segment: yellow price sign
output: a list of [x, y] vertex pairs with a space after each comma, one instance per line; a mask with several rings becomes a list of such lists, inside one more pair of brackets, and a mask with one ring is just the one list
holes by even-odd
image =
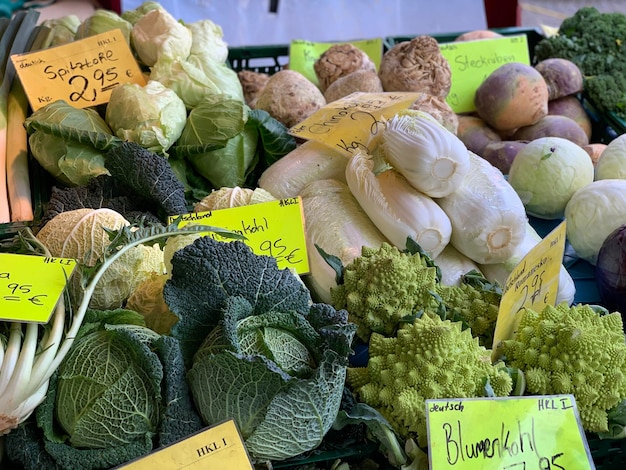
[[426, 400], [430, 470], [448, 469], [467, 470], [562, 470], [566, 469], [591, 470], [595, 468], [573, 395], [544, 395], [515, 397]]
[[451, 88], [446, 101], [456, 113], [470, 112], [475, 110], [474, 99], [476, 91], [482, 82], [495, 70], [506, 63], [515, 62], [530, 64], [530, 60], [526, 35], [518, 35], [499, 38], [494, 38], [469, 41], [462, 41], [440, 44], [441, 53], [446, 58], [450, 65], [452, 76]]
[[117, 29], [65, 44], [30, 53], [15, 54], [10, 57], [34, 111], [57, 100], [63, 100], [77, 108], [90, 107], [108, 102], [112, 89], [123, 83], [133, 83], [145, 85], [145, 79], [121, 30]]
[[305, 139], [318, 141], [337, 149], [349, 156], [358, 149], [363, 150], [369, 153], [373, 144], [384, 128], [384, 120], [392, 117], [400, 111], [406, 109], [421, 96], [421, 93], [407, 92], [389, 92], [373, 93], [355, 92], [341, 99], [329, 103], [289, 130], [292, 135]]
[[0, 253], [0, 319], [8, 321], [47, 323], [66, 285], [76, 266], [76, 261], [72, 259], [5, 253]]
[[116, 468], [131, 470], [152, 470], [156, 468], [163, 470], [196, 469], [205, 469], [209, 468], [220, 469], [232, 468], [237, 469], [254, 469], [238, 429], [234, 421], [230, 420], [221, 424], [208, 428], [178, 442]]
[[519, 311], [526, 307], [540, 312], [546, 305], [554, 305], [557, 297], [560, 272], [564, 253], [566, 233], [566, 222], [563, 221], [537, 244], [521, 261], [508, 276], [504, 286], [495, 329], [492, 355], [495, 360], [501, 354], [500, 345], [501, 341], [512, 338], [517, 328], [519, 321]]
[[302, 40], [294, 40], [290, 42], [289, 57], [289, 69], [298, 71], [313, 83], [317, 85], [320, 84], [314, 70], [314, 64], [325, 51], [335, 44], [343, 44], [347, 43], [351, 44], [367, 54], [374, 64], [378, 71], [383, 53], [383, 42], [382, 38], [374, 38], [370, 39], [342, 42], [338, 43], [318, 42], [314, 42]]
[[[309, 268], [304, 227], [304, 221], [301, 198], [296, 197], [267, 202], [211, 211], [185, 214], [170, 218], [170, 224], [178, 217], [182, 218], [178, 226], [190, 224], [214, 226], [237, 233], [245, 237], [244, 241], [252, 250], [255, 254], [270, 256], [275, 258], [280, 269], [287, 268], [293, 269], [299, 274], [305, 274], [309, 272]], [[230, 240], [213, 233], [207, 233], [213, 238], [222, 241]]]

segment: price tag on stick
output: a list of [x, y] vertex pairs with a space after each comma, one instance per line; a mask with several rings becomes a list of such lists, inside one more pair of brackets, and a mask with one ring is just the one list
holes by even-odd
[[[219, 227], [242, 235], [247, 239], [243, 241], [249, 246], [255, 254], [275, 257], [279, 269], [288, 268], [294, 269], [299, 274], [307, 274], [309, 270], [301, 197], [295, 197], [268, 202], [211, 211], [185, 214], [181, 215], [179, 226], [194, 224]], [[207, 235], [224, 242], [230, 240], [210, 232]], [[170, 218], [170, 223], [174, 221], [178, 216]]]
[[112, 89], [123, 83], [145, 84], [145, 79], [121, 31], [117, 29], [59, 46], [53, 47], [30, 53], [15, 54], [10, 57], [34, 111], [54, 101], [63, 100], [75, 107], [80, 108], [90, 107], [108, 102]]
[[540, 311], [547, 305], [555, 305], [559, 284], [560, 270], [562, 265], [565, 245], [566, 231], [566, 221], [563, 221], [537, 244], [521, 261], [514, 269], [506, 280], [500, 304], [492, 349], [492, 358], [495, 359], [501, 355], [500, 342], [513, 337], [519, 322], [519, 312], [524, 308], [530, 308], [536, 311]]
[[76, 266], [76, 261], [72, 259], [5, 253], [0, 253], [0, 319], [10, 321], [47, 323], [62, 293], [65, 286]]

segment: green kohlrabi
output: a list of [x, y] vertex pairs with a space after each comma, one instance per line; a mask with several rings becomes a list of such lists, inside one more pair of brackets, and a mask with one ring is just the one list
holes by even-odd
[[343, 393], [347, 362], [356, 326], [347, 322], [347, 312], [326, 304], [312, 303], [310, 293], [298, 277], [287, 269], [278, 269], [275, 258], [255, 254], [242, 242], [218, 242], [209, 237], [200, 237], [174, 254], [171, 277], [165, 284], [164, 299], [179, 320], [172, 328], [172, 335], [179, 340], [189, 370], [187, 376], [194, 401], [206, 425], [211, 425], [232, 417], [236, 422], [251, 456], [258, 461], [283, 460], [313, 449], [318, 446], [336, 418]]
[[[172, 150], [179, 159], [183, 159], [191, 165], [197, 173], [210, 182], [215, 189], [222, 187], [249, 186], [256, 187], [256, 180], [265, 168], [295, 148], [295, 139], [289, 135], [286, 128], [263, 110], [250, 110], [242, 101], [223, 95], [216, 95], [205, 98], [194, 108], [189, 113], [186, 124], [181, 136]], [[209, 145], [223, 145], [223, 148], [207, 150]]]

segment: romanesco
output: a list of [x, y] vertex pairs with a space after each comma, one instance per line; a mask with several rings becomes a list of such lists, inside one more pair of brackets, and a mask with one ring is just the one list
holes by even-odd
[[492, 285], [483, 283], [480, 288], [466, 282], [465, 277], [463, 282], [457, 286], [448, 286], [441, 284], [437, 285], [436, 291], [446, 309], [446, 318], [463, 321], [472, 330], [472, 335], [479, 338], [480, 344], [491, 348], [502, 295], [501, 289], [496, 288]]
[[508, 364], [523, 371], [526, 378], [527, 392], [533, 394], [571, 394], [575, 397], [584, 429], [591, 432], [608, 431], [607, 411], [626, 398], [626, 346], [621, 315], [617, 312], [601, 315], [589, 305], [579, 304], [569, 307], [566, 302], [555, 306], [548, 305], [539, 312], [528, 309], [522, 311], [519, 325], [514, 338], [503, 342], [503, 351]]
[[483, 396], [488, 382], [496, 396], [507, 396], [511, 393], [513, 385], [512, 379], [505, 368], [491, 363], [491, 351], [479, 345], [478, 339], [471, 336], [470, 330], [462, 328], [462, 323], [443, 320], [437, 316], [424, 315], [409, 323], [404, 323], [398, 330], [395, 337], [388, 337], [375, 333], [371, 335], [369, 346], [369, 360], [366, 368], [348, 368], [347, 381], [361, 401], [377, 409], [391, 424], [402, 438], [417, 438], [418, 444], [424, 448], [427, 440], [425, 406], [425, 399], [448, 398], [463, 398]]
[[372, 332], [388, 335], [392, 334], [402, 318], [415, 313], [434, 302], [433, 297], [430, 292], [434, 290], [437, 280], [436, 268], [428, 265], [422, 255], [405, 252], [390, 244], [384, 243], [378, 248], [362, 247], [361, 254], [345, 267], [343, 273], [343, 282], [331, 290], [331, 302], [336, 309], [346, 309], [349, 313], [349, 320], [357, 325], [357, 336], [367, 342]]
[[335, 308], [348, 310], [350, 321], [357, 325], [357, 336], [367, 342], [372, 332], [392, 336], [401, 322], [414, 315], [422, 314], [434, 315], [455, 321], [462, 321], [465, 327], [469, 327], [473, 335], [479, 337], [482, 345], [491, 347], [501, 296], [501, 289], [491, 284], [479, 273], [468, 273], [460, 286], [448, 286], [440, 283], [436, 267], [428, 256], [420, 252], [402, 251], [389, 243], [384, 243], [378, 248], [363, 247], [360, 256], [344, 267], [341, 280], [336, 287], [331, 289], [331, 302]]

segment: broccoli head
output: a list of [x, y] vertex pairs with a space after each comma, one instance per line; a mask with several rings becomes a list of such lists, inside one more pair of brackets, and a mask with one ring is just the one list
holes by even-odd
[[534, 50], [536, 62], [550, 58], [561, 58], [570, 60], [578, 66], [585, 78], [584, 90], [591, 100], [601, 111], [614, 112], [620, 117], [626, 118], [624, 90], [626, 67], [626, 15], [619, 13], [601, 13], [594, 7], [583, 7], [572, 16], [564, 19], [559, 28], [558, 34], [539, 41]]
[[617, 312], [602, 315], [589, 305], [579, 304], [569, 307], [566, 302], [555, 306], [546, 306], [540, 313], [527, 308], [521, 312], [521, 319], [514, 338], [503, 342], [503, 351], [508, 364], [523, 371], [526, 379], [527, 391], [532, 394], [571, 394], [575, 397], [584, 429], [591, 432], [608, 431], [607, 411], [626, 398], [626, 346], [621, 315]]
[[470, 330], [463, 328], [461, 323], [444, 320], [437, 316], [424, 315], [409, 323], [404, 323], [398, 330], [396, 336], [388, 337], [375, 333], [371, 334], [369, 346], [369, 360], [366, 368], [348, 368], [347, 381], [361, 401], [378, 410], [390, 423], [402, 438], [416, 438], [421, 447], [426, 446], [427, 433], [426, 427], [425, 400], [443, 398], [464, 398], [485, 396], [488, 383], [496, 396], [507, 396], [512, 392], [513, 381], [505, 368], [491, 363], [491, 351], [479, 345], [478, 339], [472, 337]]
[[372, 332], [388, 335], [392, 334], [403, 317], [414, 314], [432, 303], [436, 303], [431, 293], [434, 289], [437, 281], [436, 267], [428, 266], [424, 257], [418, 253], [414, 254], [403, 251], [388, 243], [384, 243], [378, 248], [362, 247], [361, 254], [346, 266], [343, 271], [343, 282], [331, 290], [331, 301], [334, 307], [340, 309], [345, 308], [349, 313], [351, 322], [357, 324], [357, 335], [366, 342]]

